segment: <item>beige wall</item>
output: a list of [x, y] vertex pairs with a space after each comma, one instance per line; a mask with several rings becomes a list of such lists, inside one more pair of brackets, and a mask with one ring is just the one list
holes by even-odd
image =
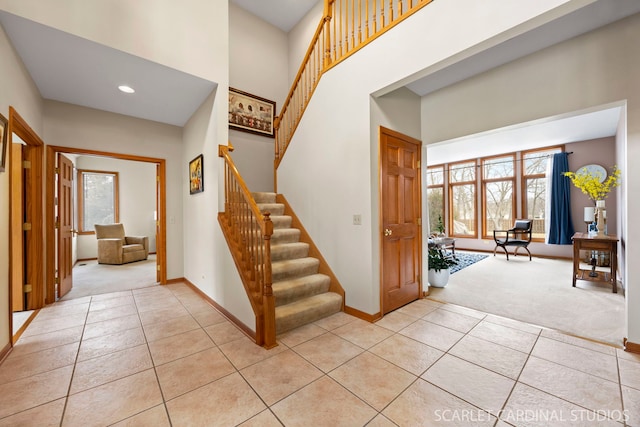
[[[287, 35], [281, 30], [231, 3], [229, 11], [230, 87], [276, 102], [276, 115], [278, 114], [288, 93], [287, 68], [288, 53], [287, 44]], [[235, 148], [232, 156], [250, 191], [273, 191], [274, 138], [229, 129], [229, 140]]]
[[[450, 87], [441, 90], [423, 98], [422, 105], [423, 140], [430, 143], [537, 119], [618, 102], [624, 104], [626, 121], [626, 133], [616, 137], [616, 152], [627, 153], [624, 158], [617, 157], [616, 162], [622, 171], [622, 186], [617, 191], [619, 206], [627, 209], [616, 214], [617, 229], [608, 231], [621, 237], [620, 254], [626, 267], [622, 272], [621, 278], [627, 287], [626, 297], [629, 308], [640, 306], [640, 289], [639, 285], [640, 265], [628, 261], [640, 258], [640, 248], [630, 243], [640, 240], [640, 225], [624, 218], [635, 218], [640, 210], [640, 201], [631, 195], [640, 193], [640, 172], [632, 162], [640, 155], [640, 87], [637, 76], [640, 65], [640, 51], [633, 48], [640, 37], [640, 15], [635, 15], [618, 22], [543, 50]], [[632, 342], [640, 343], [640, 311], [627, 309], [628, 337]], [[474, 120], [460, 120], [460, 117], [472, 117]]]
[[[14, 50], [9, 41], [4, 31], [0, 26], [0, 80], [0, 112], [5, 118], [9, 119], [9, 106], [13, 106], [24, 119], [28, 122], [35, 132], [42, 136], [42, 101], [34, 84]], [[9, 302], [8, 298], [9, 270], [9, 172], [0, 173], [0, 352], [10, 342], [9, 322]], [[8, 169], [10, 159], [6, 162]], [[7, 150], [8, 158], [10, 150]]]
[[[76, 162], [77, 169], [81, 169], [114, 172], [118, 172], [118, 188], [119, 222], [124, 224], [126, 236], [148, 236], [150, 252], [156, 252], [156, 227], [154, 217], [156, 209], [156, 165], [152, 163], [88, 156], [79, 156]], [[77, 258], [82, 259], [97, 258], [97, 242], [94, 234], [86, 235], [77, 235]]]
[[[166, 159], [167, 223], [167, 275], [168, 279], [183, 277], [182, 248], [183, 244], [182, 223], [182, 182], [186, 173], [182, 174], [182, 129], [178, 127], [54, 101], [45, 101], [45, 132], [46, 144], [59, 146]], [[152, 188], [151, 196], [155, 195]]]

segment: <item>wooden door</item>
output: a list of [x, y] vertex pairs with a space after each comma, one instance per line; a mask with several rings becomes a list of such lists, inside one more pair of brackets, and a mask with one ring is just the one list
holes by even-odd
[[161, 271], [160, 267], [161, 263], [163, 246], [160, 229], [160, 219], [161, 211], [160, 207], [161, 195], [161, 168], [159, 164], [156, 164], [156, 213], [155, 218], [156, 222], [155, 226], [156, 234], [156, 282], [160, 283], [162, 282]]
[[58, 263], [57, 267], [59, 288], [58, 289], [58, 297], [62, 297], [68, 293], [72, 287], [72, 261], [73, 219], [73, 193], [72, 189], [73, 173], [73, 163], [63, 155], [59, 153], [58, 160], [58, 186], [57, 191], [58, 199], [58, 216], [57, 220], [58, 230]]
[[11, 172], [11, 220], [11, 255], [12, 310], [13, 312], [26, 310], [24, 289], [25, 279], [25, 268], [24, 231], [23, 227], [24, 221], [24, 204], [25, 196], [24, 192], [23, 163], [23, 152], [22, 145], [18, 143], [12, 143], [10, 147], [11, 151], [10, 174]]
[[381, 181], [381, 209], [382, 221], [381, 234], [382, 243], [381, 247], [382, 313], [387, 313], [419, 298], [421, 290], [421, 219], [420, 158], [421, 142], [396, 132], [380, 127]]

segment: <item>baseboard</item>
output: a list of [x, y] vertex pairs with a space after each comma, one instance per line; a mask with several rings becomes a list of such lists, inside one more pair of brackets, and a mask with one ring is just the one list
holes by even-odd
[[361, 319], [372, 323], [382, 318], [382, 314], [380, 312], [373, 314], [369, 314], [361, 311], [349, 306], [345, 305], [344, 310], [345, 313]]
[[624, 350], [627, 352], [633, 353], [640, 354], [640, 344], [631, 342], [625, 337], [623, 340]]
[[[458, 245], [461, 239], [457, 239], [456, 242], [456, 250], [480, 253], [493, 254], [493, 249], [486, 249], [466, 248]], [[565, 260], [571, 261], [573, 259], [570, 257], [557, 256], [549, 255], [545, 255], [537, 254], [532, 252], [532, 256], [538, 258], [548, 259]], [[504, 257], [504, 252], [498, 252], [501, 253]], [[512, 255], [511, 251], [509, 255]]]
[[33, 311], [29, 317], [25, 322], [19, 329], [12, 337], [12, 343], [16, 343], [21, 336], [22, 334], [30, 324], [39, 312], [39, 309], [37, 309]]
[[6, 344], [6, 345], [0, 352], [0, 364], [7, 358], [11, 351], [12, 351], [13, 347], [11, 342], [10, 342]]
[[215, 308], [228, 320], [233, 323], [246, 335], [255, 342], [256, 340], [256, 336], [255, 331], [251, 330], [250, 328], [219, 304], [203, 292], [196, 286], [186, 278], [184, 278], [179, 281], [184, 283], [188, 286], [201, 297]]
[[185, 283], [189, 282], [183, 277], [181, 278], [168, 279], [166, 282], [167, 286], [169, 284]]

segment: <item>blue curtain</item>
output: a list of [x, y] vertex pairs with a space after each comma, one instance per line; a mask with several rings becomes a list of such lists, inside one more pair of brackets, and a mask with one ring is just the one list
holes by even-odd
[[549, 223], [549, 228], [547, 236], [547, 244], [567, 245], [572, 244], [572, 237], [574, 233], [574, 229], [571, 218], [570, 197], [570, 180], [562, 174], [569, 171], [567, 153], [558, 153], [553, 155], [551, 175], [551, 193], [549, 198], [550, 206], [550, 210], [548, 219]]

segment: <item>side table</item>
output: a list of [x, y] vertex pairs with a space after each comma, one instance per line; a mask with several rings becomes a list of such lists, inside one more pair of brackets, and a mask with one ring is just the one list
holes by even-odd
[[[608, 283], [612, 285], [613, 293], [617, 293], [617, 244], [619, 240], [615, 235], [596, 235], [590, 236], [586, 233], [575, 233], [572, 238], [573, 244], [573, 287], [576, 287], [576, 280], [582, 280]], [[610, 262], [609, 271], [595, 271], [595, 264], [591, 270], [580, 269], [580, 250], [586, 250], [610, 252]]]

